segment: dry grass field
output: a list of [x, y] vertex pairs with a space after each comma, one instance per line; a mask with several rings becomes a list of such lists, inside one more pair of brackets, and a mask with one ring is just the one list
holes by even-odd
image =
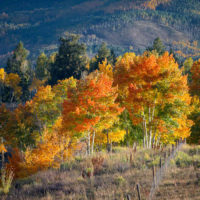
[[[152, 166], [154, 165], [157, 171], [159, 168], [160, 156], [163, 158], [165, 151], [161, 152], [160, 150], [154, 151], [138, 149], [136, 153], [131, 149], [119, 148], [115, 148], [113, 154], [102, 153], [96, 154], [91, 157], [86, 158], [78, 156], [74, 160], [63, 164], [60, 169], [51, 169], [39, 173], [28, 178], [15, 181], [8, 195], [1, 196], [1, 200], [35, 200], [39, 199], [44, 200], [88, 200], [98, 200], [102, 199], [119, 200], [127, 199], [128, 194], [131, 199], [138, 200], [138, 195], [136, 187], [138, 183], [140, 187], [141, 199], [145, 200], [148, 199], [149, 194], [153, 179], [152, 174]], [[166, 200], [170, 199], [177, 200], [200, 200], [200, 147], [196, 146], [192, 147], [188, 146], [184, 146], [177, 154], [175, 159], [171, 161], [171, 163], [160, 185], [156, 190], [154, 198], [156, 200]]]

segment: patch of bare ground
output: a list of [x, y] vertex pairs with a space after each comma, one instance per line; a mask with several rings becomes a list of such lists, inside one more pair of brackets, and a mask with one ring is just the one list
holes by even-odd
[[113, 44], [123, 46], [128, 46], [132, 45], [135, 49], [140, 48], [142, 49], [152, 45], [152, 41], [157, 37], [160, 37], [165, 43], [167, 45], [171, 44], [173, 41], [177, 41], [177, 37], [179, 42], [180, 41], [186, 41], [190, 39], [190, 38], [189, 34], [181, 32], [172, 27], [157, 23], [151, 22], [152, 21], [138, 20], [140, 21], [135, 21], [131, 24], [126, 25], [122, 28], [117, 29], [113, 31], [114, 30], [101, 30], [100, 26], [96, 35], [101, 38], [102, 38], [112, 45]]

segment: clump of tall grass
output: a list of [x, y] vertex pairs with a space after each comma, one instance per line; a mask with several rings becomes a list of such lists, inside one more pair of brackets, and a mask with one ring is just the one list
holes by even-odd
[[14, 179], [14, 174], [12, 170], [9, 170], [5, 168], [2, 168], [1, 171], [1, 179], [0, 194], [4, 193], [2, 194], [8, 194], [9, 191], [12, 185], [13, 177]]

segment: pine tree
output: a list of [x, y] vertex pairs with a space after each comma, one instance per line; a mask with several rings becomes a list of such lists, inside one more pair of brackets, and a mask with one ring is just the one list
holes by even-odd
[[46, 80], [48, 79], [50, 74], [49, 71], [49, 65], [47, 55], [46, 57], [45, 53], [41, 53], [37, 59], [37, 61], [35, 69], [35, 74], [37, 79], [42, 80]]
[[92, 60], [90, 64], [90, 72], [94, 71], [94, 70], [98, 69], [99, 65], [103, 63], [103, 61], [107, 60], [108, 64], [114, 65], [116, 61], [116, 56], [113, 49], [112, 50], [108, 49], [106, 43], [102, 43], [96, 55]]
[[66, 33], [65, 37], [60, 38], [60, 44], [59, 51], [56, 57], [55, 63], [52, 64], [50, 71], [51, 77], [50, 84], [54, 85], [55, 84], [56, 84], [58, 80], [62, 80], [68, 78], [72, 76], [75, 78], [80, 79], [82, 73], [85, 69], [86, 63], [87, 65], [86, 47], [84, 44], [80, 44], [79, 42], [80, 36], [78, 35]]
[[23, 74], [21, 73], [26, 73], [29, 69], [29, 64], [27, 60], [28, 52], [24, 47], [22, 42], [20, 41], [16, 48], [15, 49], [13, 53], [12, 57], [8, 58], [6, 69], [6, 72], [9, 73], [16, 73], [20, 76]]
[[29, 91], [28, 89], [31, 82], [32, 72], [29, 61], [27, 59], [28, 54], [28, 50], [24, 48], [23, 43], [22, 44], [21, 40], [15, 49], [12, 56], [9, 59], [8, 57], [7, 65], [5, 69], [6, 72], [9, 73], [13, 73], [18, 74], [21, 80], [20, 83], [20, 87], [21, 85], [23, 93], [21, 101], [27, 101], [25, 100], [29, 99]]
[[159, 55], [162, 55], [165, 51], [165, 47], [162, 42], [160, 38], [158, 37], [154, 40], [153, 45], [153, 46], [146, 49], [149, 51], [154, 51], [152, 50], [156, 51]]

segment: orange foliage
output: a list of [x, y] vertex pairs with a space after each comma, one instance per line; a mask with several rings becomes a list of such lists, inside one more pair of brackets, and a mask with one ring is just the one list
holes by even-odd
[[156, 10], [156, 8], [158, 5], [170, 2], [172, 0], [148, 0], [148, 1], [144, 3], [144, 7], [147, 8], [154, 10]]
[[119, 108], [118, 104], [114, 103], [117, 96], [117, 88], [112, 86], [113, 81], [106, 74], [97, 72], [93, 72], [84, 80], [79, 81], [76, 89], [71, 91], [68, 96], [68, 100], [65, 100], [63, 104], [63, 126], [65, 130], [69, 131], [82, 132], [90, 130], [96, 126], [100, 121], [104, 115], [109, 112], [116, 113], [117, 115], [124, 110]]
[[[187, 83], [187, 76], [182, 76], [182, 72], [179, 68], [172, 55], [169, 55], [167, 51], [161, 56], [145, 53], [141, 56], [136, 56], [133, 54], [126, 54], [117, 62], [114, 73], [115, 83], [119, 85], [121, 97], [119, 100], [128, 110], [132, 119], [134, 124], [143, 123], [145, 137], [150, 140], [152, 139], [152, 135], [157, 138], [162, 136], [168, 134], [172, 128], [174, 132], [174, 134], [167, 142], [180, 137], [188, 137], [190, 133], [191, 122], [187, 118], [183, 117], [191, 112], [190, 107], [191, 98], [189, 94], [189, 89]], [[166, 122], [162, 120], [163, 115], [155, 116], [164, 109], [168, 105], [174, 107], [180, 115], [176, 119], [172, 116], [173, 119], [178, 123], [179, 119], [184, 119], [184, 122], [187, 127], [182, 135], [176, 134], [181, 125], [177, 130], [173, 128]]]

